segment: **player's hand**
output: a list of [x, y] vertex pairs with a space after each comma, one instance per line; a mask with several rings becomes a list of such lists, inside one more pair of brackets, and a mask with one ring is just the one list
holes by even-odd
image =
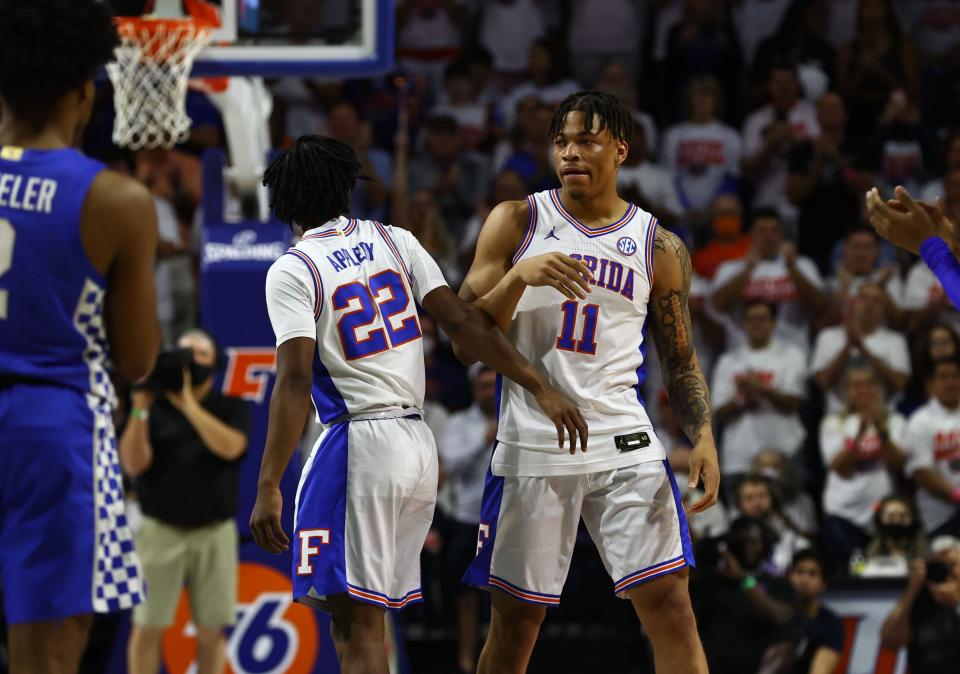
[[720, 477], [719, 464], [716, 447], [711, 436], [700, 441], [694, 448], [690, 455], [690, 476], [688, 486], [691, 490], [696, 488], [701, 479], [703, 480], [704, 496], [687, 508], [688, 513], [692, 514], [705, 511], [716, 504], [719, 491]]
[[896, 199], [885, 203], [876, 187], [867, 192], [866, 200], [868, 216], [871, 224], [880, 236], [897, 246], [918, 255], [920, 246], [926, 239], [940, 235], [933, 216], [934, 208], [920, 202], [916, 202], [903, 187], [898, 186], [895, 191]]
[[529, 286], [549, 286], [556, 289], [571, 300], [584, 299], [591, 290], [589, 282], [593, 280], [593, 275], [583, 262], [561, 253], [547, 253], [518, 262], [514, 268], [514, 272]]
[[283, 531], [281, 525], [281, 517], [283, 500], [279, 487], [260, 487], [249, 524], [254, 540], [258, 546], [271, 553], [278, 554], [288, 549], [289, 539]]
[[587, 425], [580, 411], [576, 405], [562, 394], [552, 387], [548, 387], [536, 396], [536, 401], [543, 412], [555, 423], [558, 440], [558, 447], [562, 448], [564, 444], [564, 433], [565, 429], [569, 440], [569, 450], [571, 454], [575, 454], [576, 450], [577, 435], [579, 434], [580, 448], [582, 452], [587, 452], [588, 430]]

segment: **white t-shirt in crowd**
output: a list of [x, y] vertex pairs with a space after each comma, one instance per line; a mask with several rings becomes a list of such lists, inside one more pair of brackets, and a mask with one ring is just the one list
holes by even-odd
[[[877, 429], [871, 424], [858, 439], [862, 423], [861, 418], [854, 414], [839, 413], [826, 416], [820, 425], [820, 450], [827, 476], [823, 494], [823, 507], [826, 514], [842, 518], [866, 530], [870, 530], [876, 503], [893, 492], [894, 482], [883, 459], [881, 442]], [[852, 477], [846, 479], [830, 469], [830, 464], [841, 451], [849, 447], [855, 447], [857, 454], [857, 467]], [[907, 422], [901, 414], [893, 413], [888, 417], [887, 426], [890, 440], [902, 449], [906, 447], [906, 434]]]
[[[909, 376], [911, 372], [909, 348], [906, 338], [899, 332], [880, 327], [863, 339], [864, 345], [869, 352], [895, 370]], [[847, 343], [847, 334], [844, 326], [834, 326], [821, 330], [817, 337], [811, 359], [810, 370], [813, 376], [824, 370], [842, 350]], [[845, 409], [845, 391], [842, 377], [835, 387], [826, 394], [826, 413], [839, 413]], [[848, 365], [865, 358], [858, 348], [852, 348], [848, 360]], [[887, 392], [887, 400], [892, 406], [897, 399]]]
[[934, 203], [938, 197], [944, 198], [945, 192], [944, 182], [942, 178], [935, 178], [924, 184], [919, 196], [920, 200], [930, 203]]
[[[884, 269], [875, 269], [870, 274], [863, 276], [855, 276], [852, 280], [843, 299], [845, 305], [858, 294], [861, 287], [867, 283], [877, 283], [884, 273]], [[902, 308], [904, 297], [904, 283], [896, 271], [883, 283], [883, 288], [895, 305]], [[832, 276], [826, 282], [827, 291], [832, 297], [840, 287], [840, 281], [838, 277]]]
[[666, 211], [680, 216], [685, 210], [681, 204], [677, 193], [674, 175], [667, 169], [647, 161], [635, 166], [621, 166], [617, 178], [617, 184], [619, 189], [636, 188], [642, 197], [657, 209]]
[[[918, 260], [910, 269], [907, 276], [903, 297], [903, 309], [910, 311], [919, 311], [940, 300], [945, 294], [942, 285], [935, 275], [922, 260]], [[956, 331], [960, 331], [960, 312], [950, 302], [948, 304], [940, 309], [940, 317], [952, 325]]]
[[437, 447], [446, 482], [449, 487], [452, 510], [448, 514], [458, 522], [469, 524], [479, 523], [484, 482], [493, 445], [485, 441], [488, 419], [476, 404], [467, 409], [450, 415], [443, 433], [437, 437]]
[[[765, 349], [753, 349], [748, 346], [724, 353], [718, 361], [714, 371], [711, 392], [712, 405], [715, 409], [738, 399], [737, 381], [752, 373], [781, 393], [799, 398], [804, 397], [805, 357], [802, 351], [791, 344], [774, 339]], [[721, 441], [721, 466], [724, 473], [735, 474], [748, 472], [754, 456], [763, 449], [775, 449], [789, 456], [795, 454], [804, 441], [805, 432], [798, 413], [787, 414], [779, 411], [768, 401], [762, 400], [756, 409], [745, 412], [725, 425]]]
[[775, 33], [779, 27], [783, 17], [793, 0], [744, 0], [735, 5], [734, 18], [744, 58], [747, 63], [752, 63], [757, 48], [761, 42]]
[[[571, 54], [615, 54], [633, 51], [638, 48], [642, 34], [636, 3], [632, 0], [573, 0], [571, 9], [568, 36], [568, 46]], [[583, 83], [590, 86], [594, 83]]]
[[527, 69], [530, 48], [535, 41], [544, 35], [545, 29], [542, 11], [534, 0], [516, 0], [511, 3], [489, 2], [483, 3], [480, 21], [479, 42], [490, 51], [493, 57], [495, 69], [499, 71], [521, 73]]
[[[791, 208], [787, 196], [788, 164], [786, 155], [773, 158], [763, 176], [756, 185], [754, 200], [754, 207], [767, 206]], [[745, 122], [743, 138], [745, 158], [751, 158], [760, 153], [765, 143], [765, 131], [775, 122], [775, 114], [771, 105], [767, 104], [748, 116]], [[794, 140], [800, 142], [817, 138], [820, 133], [815, 107], [806, 100], [799, 100], [788, 114], [787, 119], [792, 128]]]
[[[449, 13], [443, 9], [427, 13], [413, 12], [403, 28], [399, 30], [397, 37], [398, 47], [402, 50], [428, 50], [455, 49], [459, 47], [461, 42], [461, 35], [459, 30]], [[462, 4], [462, 0], [457, 0], [457, 4]]]
[[661, 161], [677, 176], [685, 209], [702, 209], [709, 206], [728, 175], [739, 176], [742, 147], [740, 136], [736, 130], [718, 121], [705, 124], [686, 122], [674, 125], [665, 133]]
[[[741, 295], [743, 300], [757, 298], [778, 305], [778, 319], [775, 336], [800, 347], [804, 353], [808, 352], [810, 318], [802, 304], [796, 284], [790, 275], [782, 256], [769, 260], [762, 260], [754, 269]], [[747, 343], [742, 328], [742, 302], [736, 304], [732, 312], [725, 312], [724, 321], [727, 331], [727, 348], [736, 348]], [[724, 262], [718, 269], [713, 281], [712, 294], [743, 270], [746, 263], [743, 259]], [[817, 266], [808, 257], [800, 256], [796, 262], [798, 271], [822, 292], [824, 285]]]
[[901, 26], [905, 34], [909, 35], [921, 49], [939, 55], [944, 53], [960, 42], [960, 4], [953, 0], [895, 0], [894, 4], [901, 21]]
[[[960, 408], [949, 410], [934, 398], [911, 415], [908, 423], [906, 444], [904, 448], [908, 453], [905, 471], [911, 478], [918, 469], [929, 468], [939, 472], [951, 487], [960, 487]], [[917, 503], [925, 529], [929, 533], [945, 523], [958, 512], [958, 507], [943, 500], [918, 487], [917, 492]]]

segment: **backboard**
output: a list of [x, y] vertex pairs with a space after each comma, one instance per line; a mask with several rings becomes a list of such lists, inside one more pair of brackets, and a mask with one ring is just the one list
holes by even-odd
[[[198, 56], [191, 76], [202, 77], [243, 75], [272, 77], [326, 75], [341, 77], [360, 77], [381, 74], [392, 69], [394, 52], [394, 9], [392, 0], [207, 0], [220, 9], [222, 26], [214, 35], [213, 43]], [[184, 16], [182, 0], [154, 0], [151, 11], [154, 15], [168, 17]], [[107, 0], [117, 15], [140, 14], [150, 3], [143, 0]]]

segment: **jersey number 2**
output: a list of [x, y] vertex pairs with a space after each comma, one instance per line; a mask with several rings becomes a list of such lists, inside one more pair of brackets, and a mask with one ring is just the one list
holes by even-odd
[[561, 307], [563, 314], [563, 321], [560, 335], [557, 339], [556, 348], [560, 350], [570, 351], [590, 355], [596, 355], [597, 344], [595, 340], [599, 313], [599, 304], [588, 304], [583, 306], [582, 311], [584, 319], [582, 332], [579, 339], [574, 339], [574, 335], [580, 306], [577, 301], [566, 301]]
[[[0, 218], [0, 278], [11, 268], [13, 252], [15, 240], [15, 231], [12, 225], [8, 220]], [[8, 290], [0, 288], [0, 320], [7, 318], [9, 293]]]
[[[415, 314], [404, 317], [397, 328], [392, 318], [404, 312], [409, 308], [410, 299], [402, 279], [396, 271], [388, 270], [370, 277], [368, 286], [358, 281], [340, 286], [332, 293], [333, 307], [337, 311], [349, 308], [354, 300], [359, 301], [359, 307], [345, 313], [338, 321], [338, 331], [346, 360], [355, 360], [379, 353], [417, 339], [422, 334]], [[371, 330], [363, 340], [358, 337], [357, 330], [370, 326], [380, 313], [385, 327]]]

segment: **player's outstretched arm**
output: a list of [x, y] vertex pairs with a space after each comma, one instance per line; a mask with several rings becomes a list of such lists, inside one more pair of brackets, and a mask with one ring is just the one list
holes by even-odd
[[[530, 207], [526, 201], [507, 201], [499, 204], [493, 209], [485, 222], [478, 241], [474, 261], [460, 289], [460, 297], [490, 315], [504, 333], [509, 329], [518, 303], [526, 286], [551, 286], [570, 299], [583, 299], [590, 290], [591, 271], [581, 262], [561, 253], [550, 253], [523, 260], [514, 266], [512, 259], [522, 240], [530, 215]], [[459, 349], [454, 349], [459, 359], [467, 364], [477, 361], [476, 354], [468, 354]]]
[[93, 181], [85, 201], [81, 218], [81, 232], [85, 250], [95, 266], [103, 271], [108, 280], [106, 299], [106, 318], [112, 357], [118, 372], [129, 381], [136, 381], [147, 375], [154, 365], [160, 343], [160, 333], [156, 310], [156, 294], [154, 270], [158, 239], [156, 209], [153, 199], [144, 187], [129, 177], [110, 171], [102, 171]]
[[671, 405], [683, 430], [694, 446], [691, 456], [690, 486], [694, 488], [702, 476], [706, 494], [689, 508], [690, 512], [699, 512], [707, 509], [716, 503], [720, 478], [717, 454], [713, 432], [708, 387], [695, 350], [688, 300], [692, 276], [692, 269], [689, 254], [683, 242], [670, 232], [658, 226], [654, 242], [654, 279], [649, 304], [652, 331], [661, 365], [662, 375]]
[[445, 285], [429, 292], [423, 299], [422, 306], [462, 350], [473, 355], [535, 395], [538, 404], [547, 416], [554, 420], [558, 435], [558, 446], [564, 446], [564, 428], [568, 434], [570, 453], [575, 453], [577, 434], [579, 434], [581, 450], [587, 451], [587, 426], [577, 406], [553, 388], [542, 374], [514, 348], [499, 328], [493, 317], [462, 300]]
[[300, 440], [311, 404], [312, 364], [316, 343], [313, 338], [295, 337], [282, 343], [277, 350], [277, 373], [270, 404], [267, 436], [259, 474], [257, 498], [250, 520], [251, 531], [257, 545], [271, 553], [280, 553], [287, 549], [289, 541], [281, 526], [282, 498], [280, 490], [280, 481]]

